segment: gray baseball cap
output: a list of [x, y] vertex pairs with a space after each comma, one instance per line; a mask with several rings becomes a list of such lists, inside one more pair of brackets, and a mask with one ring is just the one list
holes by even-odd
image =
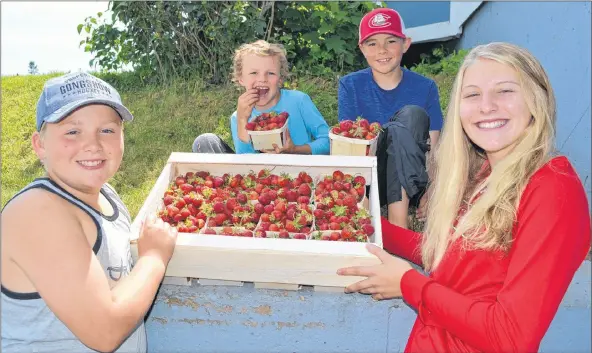
[[106, 82], [92, 75], [82, 72], [71, 73], [48, 80], [45, 84], [42, 92], [37, 104], [36, 121], [36, 125], [37, 131], [41, 130], [43, 123], [57, 123], [66, 117], [80, 107], [92, 104], [101, 104], [109, 106], [117, 111], [123, 121], [132, 121], [133, 117], [129, 110], [122, 104], [120, 95], [113, 87]]

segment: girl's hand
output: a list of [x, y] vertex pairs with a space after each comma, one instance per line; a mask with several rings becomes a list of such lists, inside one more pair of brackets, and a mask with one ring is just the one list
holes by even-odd
[[379, 300], [390, 299], [401, 296], [401, 278], [407, 271], [412, 269], [411, 265], [406, 261], [391, 255], [384, 250], [372, 244], [367, 244], [368, 251], [377, 257], [382, 263], [378, 265], [370, 266], [362, 266], [342, 268], [337, 271], [337, 275], [352, 276], [362, 276], [368, 278], [346, 287], [346, 293], [357, 292], [365, 294], [371, 294], [374, 300]]

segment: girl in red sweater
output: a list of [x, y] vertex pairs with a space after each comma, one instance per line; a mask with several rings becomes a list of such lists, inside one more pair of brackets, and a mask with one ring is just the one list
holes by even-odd
[[[378, 247], [369, 245], [369, 250], [382, 261], [382, 265], [340, 269], [338, 274], [368, 277], [348, 287], [345, 291], [369, 294], [377, 300], [401, 297], [419, 313], [406, 346], [406, 352], [536, 352], [577, 269], [585, 258], [590, 246], [590, 218], [586, 196], [579, 178], [568, 160], [554, 155], [556, 107], [550, 82], [540, 63], [527, 50], [505, 43], [492, 43], [474, 48], [467, 56], [456, 78], [441, 140], [437, 150], [437, 161], [433, 184], [430, 189], [427, 221], [423, 235], [392, 225], [386, 219], [382, 220], [384, 249], [400, 257], [394, 257]], [[429, 274], [422, 274], [401, 258], [422, 266]]]

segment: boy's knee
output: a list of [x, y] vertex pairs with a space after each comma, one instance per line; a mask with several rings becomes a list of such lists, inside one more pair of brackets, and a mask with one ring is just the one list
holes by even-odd
[[200, 146], [207, 145], [208, 145], [217, 140], [218, 138], [215, 134], [211, 133], [206, 133], [199, 135], [194, 141], [192, 147], [192, 151], [195, 152], [199, 152], [200, 150]]
[[420, 106], [414, 105], [405, 105], [395, 114], [391, 120], [395, 120], [407, 123], [421, 125], [427, 125], [429, 128], [429, 116], [426, 110]]

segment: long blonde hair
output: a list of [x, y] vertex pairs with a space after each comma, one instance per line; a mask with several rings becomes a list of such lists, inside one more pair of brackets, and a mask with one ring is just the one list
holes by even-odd
[[280, 63], [280, 76], [281, 82], [285, 81], [288, 77], [289, 73], [289, 65], [287, 59], [287, 54], [285, 48], [280, 44], [273, 44], [263, 40], [258, 40], [254, 42], [241, 45], [235, 52], [233, 59], [232, 81], [237, 83], [242, 74], [243, 60], [244, 56], [248, 54], [254, 54], [260, 56], [268, 56], [277, 57]]
[[[442, 260], [449, 245], [460, 238], [464, 239], [463, 245], [478, 249], [499, 249], [508, 250], [512, 241], [512, 230], [516, 217], [516, 212], [521, 194], [533, 173], [548, 161], [554, 150], [556, 110], [555, 98], [548, 77], [540, 64], [527, 50], [508, 43], [492, 43], [475, 47], [468, 53], [455, 79], [441, 139], [437, 148], [434, 181], [430, 188], [427, 220], [421, 250], [422, 259], [426, 270], [434, 270]], [[479, 59], [489, 59], [511, 67], [517, 72], [527, 105], [532, 116], [532, 121], [510, 153], [502, 160], [498, 162], [487, 177], [480, 181], [474, 177], [486, 159], [481, 150], [470, 141], [463, 129], [459, 114], [462, 84], [465, 70]], [[460, 219], [457, 225], [453, 227], [461, 205], [473, 199], [479, 192], [483, 193]]]

